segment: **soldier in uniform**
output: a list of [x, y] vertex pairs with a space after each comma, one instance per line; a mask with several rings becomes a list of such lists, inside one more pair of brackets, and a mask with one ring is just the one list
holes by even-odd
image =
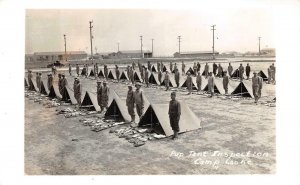
[[88, 69], [88, 64], [86, 64], [86, 71], [85, 76], [88, 77], [89, 70]]
[[[65, 94], [67, 93], [66, 90], [66, 88], [68, 84], [66, 77], [65, 79], [65, 74], [60, 75], [62, 76], [61, 83], [61, 94], [63, 98], [66, 98]], [[67, 99], [62, 99], [65, 101], [67, 101]]]
[[194, 74], [196, 75], [197, 73], [197, 66], [196, 62], [194, 62], [193, 69]]
[[242, 81], [243, 80], [244, 68], [242, 64], [240, 64], [239, 69], [239, 73], [240, 81]]
[[158, 80], [161, 85], [162, 82], [162, 71], [158, 71]]
[[135, 62], [133, 60], [132, 65], [132, 69], [135, 70]]
[[213, 72], [214, 76], [216, 76], [216, 72], [218, 68], [217, 64], [215, 63], [213, 63]]
[[173, 68], [173, 64], [171, 60], [170, 65], [170, 71], [172, 74]]
[[132, 85], [128, 85], [128, 89], [126, 101], [126, 105], [128, 109], [128, 112], [131, 117], [131, 122], [133, 123], [135, 120], [134, 103], [135, 102], [134, 95], [133, 87]]
[[257, 76], [257, 72], [253, 72], [252, 83], [253, 94], [255, 99], [255, 102], [253, 102], [257, 104], [258, 100], [261, 96], [262, 82], [261, 78], [260, 80], [261, 77]]
[[50, 89], [53, 84], [53, 77], [51, 73], [49, 73], [48, 76], [48, 82], [47, 84], [48, 86], [49, 91]]
[[218, 72], [217, 76], [220, 77], [224, 76], [223, 75], [223, 69], [220, 63], [218, 66]]
[[160, 68], [160, 64], [158, 60], [157, 63], [157, 70], [160, 71], [161, 69]]
[[107, 84], [107, 81], [105, 81], [104, 80], [103, 85], [101, 92], [101, 107], [100, 105], [101, 109], [101, 113], [104, 109], [104, 108], [106, 109], [108, 108], [109, 94], [109, 88]]
[[182, 75], [186, 74], [185, 73], [185, 65], [183, 61], [182, 62]]
[[[102, 86], [103, 88], [102, 83], [101, 81], [97, 81], [97, 101], [99, 106], [101, 107], [102, 99]], [[102, 112], [102, 107], [101, 110]]]
[[175, 71], [175, 75], [174, 76], [177, 87], [178, 88], [179, 87], [180, 75], [178, 70], [176, 67]]
[[42, 79], [42, 73], [39, 73], [39, 86], [38, 84], [39, 91], [41, 91]]
[[129, 79], [129, 81], [131, 81], [130, 74], [130, 68], [129, 64], [126, 68], [127, 75]]
[[[197, 63], [197, 72], [199, 72], [201, 68], [201, 65], [198, 61]], [[196, 75], [198, 73], [195, 73], [195, 77]]]
[[72, 73], [72, 68], [70, 67], [72, 67], [70, 63], [69, 65], [69, 73], [71, 77]]
[[271, 72], [270, 70], [271, 74], [271, 81], [275, 84], [276, 83], [275, 79], [276, 67], [274, 66], [274, 62], [270, 67]]
[[249, 81], [249, 77], [250, 75], [251, 69], [249, 65], [249, 63], [247, 63], [246, 70], [247, 81], [248, 79]]
[[180, 104], [176, 99], [176, 92], [172, 92], [171, 95], [171, 100], [169, 104], [169, 108], [168, 115], [169, 113], [170, 124], [174, 133], [172, 139], [177, 139], [178, 137], [178, 132], [180, 131], [179, 124], [180, 117], [181, 113], [181, 108]]
[[98, 68], [98, 63], [94, 64], [96, 65], [95, 68], [95, 72], [94, 70], [95, 74], [96, 79], [98, 76], [99, 66]]
[[143, 83], [145, 80], [145, 76], [144, 75], [146, 68], [144, 65], [141, 67], [140, 74], [140, 75], [142, 79], [141, 79]]
[[29, 89], [27, 90], [34, 90], [34, 88], [32, 80], [33, 74], [32, 76], [32, 71], [30, 70], [28, 70], [28, 77]]
[[231, 63], [229, 63], [228, 69], [229, 77], [231, 78], [233, 70], [233, 66], [232, 68]]
[[170, 90], [169, 89], [169, 78], [170, 78], [167, 70], [165, 73], [164, 84], [165, 82], [166, 91]]
[[145, 75], [144, 76], [146, 87], [149, 87], [149, 77], [148, 79], [149, 75], [149, 72], [147, 68], [145, 68], [145, 74], [144, 72]]
[[136, 83], [136, 91], [134, 93], [134, 102], [136, 106], [136, 110], [139, 117], [141, 118], [142, 114], [143, 116], [144, 110], [144, 105], [143, 90], [141, 89], [141, 85], [140, 83]]
[[188, 90], [188, 94], [191, 94], [192, 88], [192, 84], [193, 86], [191, 74], [189, 71], [187, 74], [188, 75], [186, 81], [186, 85]]
[[129, 69], [129, 74], [132, 84], [134, 84], [134, 72], [131, 66]]
[[209, 66], [207, 62], [205, 65], [205, 78], [207, 79], [209, 72]]
[[76, 64], [76, 71], [78, 77], [79, 75], [79, 66], [80, 65]]
[[177, 64], [175, 62], [174, 67], [174, 74], [176, 72], [177, 68]]
[[228, 94], [228, 89], [229, 77], [227, 75], [227, 71], [224, 71], [223, 82], [223, 87], [225, 91], [225, 94]]
[[120, 72], [118, 66], [119, 65], [115, 65], [116, 69], [116, 74], [117, 80], [119, 83], [120, 77]]
[[148, 62], [148, 68], [150, 71], [151, 68], [151, 64], [149, 60]]
[[78, 106], [78, 109], [81, 105], [81, 98], [82, 88], [80, 82], [78, 78], [75, 78], [74, 83], [74, 88], [73, 86], [74, 92], [74, 96], [77, 102]]
[[201, 74], [199, 70], [197, 77], [196, 78], [197, 89], [198, 87], [197, 91], [199, 92], [201, 90], [202, 80]]
[[208, 82], [208, 90], [211, 95], [210, 97], [212, 97], [214, 94], [214, 77], [212, 76], [212, 72], [209, 73]]
[[59, 72], [58, 77], [58, 86], [60, 94], [62, 95], [62, 76]]
[[104, 76], [106, 79], [107, 81], [108, 77], [108, 69], [106, 63], [104, 66]]

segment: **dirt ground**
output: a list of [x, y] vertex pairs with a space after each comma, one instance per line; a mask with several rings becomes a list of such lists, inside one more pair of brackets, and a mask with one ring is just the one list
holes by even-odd
[[[99, 132], [92, 132], [89, 127], [83, 126], [79, 121], [80, 117], [66, 118], [62, 115], [56, 115], [56, 108], [47, 108], [25, 97], [25, 174], [32, 175], [129, 175], [152, 174], [267, 174], [275, 173], [276, 165], [276, 148], [275, 121], [276, 107], [270, 107], [263, 104], [253, 105], [253, 99], [233, 100], [217, 97], [209, 98], [205, 96], [193, 94], [188, 96], [186, 92], [177, 92], [178, 101], [185, 101], [190, 108], [201, 120], [202, 129], [180, 134], [178, 141], [167, 138], [151, 141], [140, 147], [134, 147], [124, 139], [109, 133], [109, 129]], [[167, 104], [170, 99], [170, 91], [167, 92], [160, 88], [143, 88], [146, 96], [151, 103]], [[261, 102], [273, 99], [275, 95], [275, 85], [265, 84]], [[109, 82], [110, 88], [115, 90], [121, 97], [126, 97], [127, 85]], [[95, 91], [96, 85], [96, 80], [81, 78], [81, 82], [84, 86], [83, 90]], [[68, 82], [73, 84], [73, 77], [67, 76]], [[270, 66], [268, 62], [263, 66]]]

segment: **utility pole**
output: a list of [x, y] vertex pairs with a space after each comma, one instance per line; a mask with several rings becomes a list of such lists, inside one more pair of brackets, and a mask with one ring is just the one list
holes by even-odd
[[119, 47], [120, 43], [118, 42], [117, 41], [118, 49], [118, 53], [119, 51]]
[[261, 37], [258, 37], [259, 43], [259, 57], [261, 55], [260, 48], [260, 43]]
[[91, 53], [92, 63], [93, 61], [93, 49], [92, 38], [93, 40], [92, 30], [93, 26], [92, 25], [93, 21], [89, 21], [90, 27], [89, 25], [90, 31], [90, 35], [91, 49]]
[[140, 36], [141, 44], [141, 58], [143, 58], [143, 36]]
[[152, 40], [152, 58], [153, 56], [153, 43], [154, 39], [150, 39]]
[[64, 33], [63, 37], [64, 35], [64, 41], [65, 55], [65, 60], [67, 63], [67, 59], [66, 48], [66, 35]]
[[216, 30], [215, 27], [217, 25], [212, 25], [211, 28], [212, 26], [213, 36], [213, 44], [212, 48], [213, 52], [213, 59], [215, 59], [215, 52], [214, 48], [215, 50], [214, 43], [214, 31]]
[[180, 46], [181, 40], [181, 36], [178, 36], [179, 48], [179, 55], [180, 53]]

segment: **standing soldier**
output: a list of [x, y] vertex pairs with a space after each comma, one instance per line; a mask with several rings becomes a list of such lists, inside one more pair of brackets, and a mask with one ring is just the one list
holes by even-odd
[[39, 83], [38, 87], [40, 92], [41, 92], [42, 78], [42, 73], [39, 73]]
[[183, 61], [182, 62], [182, 75], [186, 74], [185, 73], [185, 65]]
[[62, 76], [59, 72], [58, 77], [58, 86], [60, 94], [62, 95]]
[[83, 76], [85, 76], [86, 70], [86, 65], [84, 63], [83, 68], [81, 74]]
[[271, 81], [275, 84], [276, 83], [275, 78], [276, 69], [274, 65], [274, 63], [270, 66], [271, 72]]
[[134, 102], [136, 105], [136, 110], [139, 117], [141, 118], [142, 114], [143, 116], [144, 106], [144, 101], [143, 92], [141, 88], [141, 84], [140, 83], [136, 83], [136, 91], [134, 93]]
[[196, 77], [197, 71], [197, 67], [196, 62], [194, 62], [193, 69], [194, 74]]
[[271, 67], [269, 67], [268, 70], [268, 84], [272, 83], [271, 82], [272, 74], [271, 75], [272, 71], [271, 73]]
[[192, 83], [193, 85], [192, 80], [191, 73], [189, 72], [186, 74], [188, 75], [186, 81], [186, 85], [188, 90], [188, 94], [190, 95], [192, 90]]
[[[197, 63], [197, 72], [199, 72], [201, 68], [201, 65], [198, 61]], [[195, 75], [197, 74], [196, 72]]]
[[107, 81], [105, 81], [104, 80], [103, 85], [101, 93], [101, 107], [100, 105], [101, 109], [101, 113], [104, 109], [105, 107], [106, 111], [108, 107], [109, 95], [109, 87], [107, 85]]
[[176, 94], [177, 93], [173, 92], [171, 94], [171, 100], [169, 104], [169, 110], [168, 112], [169, 116], [170, 124], [174, 133], [172, 139], [177, 139], [178, 137], [178, 132], [180, 131], [179, 127], [179, 123], [181, 112], [181, 108], [180, 104], [176, 99]]
[[213, 72], [214, 76], [216, 76], [216, 72], [218, 68], [217, 64], [215, 63], [213, 63]]
[[37, 87], [39, 90], [40, 92], [40, 83], [41, 79], [38, 77], [40, 77], [38, 71], [36, 74], [36, 83]]
[[174, 76], [177, 87], [178, 88], [179, 87], [180, 75], [178, 69], [175, 69], [175, 75]]
[[170, 78], [167, 70], [165, 73], [164, 81], [166, 89], [167, 92], [169, 89], [169, 78]]
[[102, 102], [102, 87], [103, 87], [101, 83], [103, 83], [101, 81], [97, 81], [97, 100], [98, 104], [101, 108], [101, 109], [100, 113], [102, 110], [101, 104]]
[[249, 65], [249, 63], [247, 63], [246, 70], [247, 81], [248, 80], [249, 80], [250, 73], [251, 69]]
[[129, 73], [130, 79], [132, 83], [133, 85], [134, 83], [134, 70], [133, 72], [132, 67], [129, 67]]
[[160, 71], [161, 69], [160, 68], [160, 64], [158, 60], [157, 63], [157, 70]]
[[244, 68], [242, 64], [242, 62], [239, 67], [239, 73], [240, 81], [242, 81], [243, 80]]
[[178, 68], [177, 69], [177, 64], [175, 62], [174, 69], [174, 74]]
[[116, 69], [114, 70], [116, 70], [116, 74], [117, 80], [119, 83], [120, 77], [120, 72], [118, 66], [119, 65], [115, 65]]
[[210, 97], [212, 97], [214, 94], [214, 77], [212, 76], [212, 72], [209, 73], [208, 82], [208, 90], [211, 95]]
[[227, 75], [227, 71], [224, 71], [223, 82], [223, 87], [225, 91], [225, 94], [228, 94], [228, 89], [229, 77]]
[[107, 81], [108, 78], [108, 70], [107, 65], [104, 65], [104, 74]]
[[222, 77], [223, 75], [223, 69], [220, 63], [218, 66], [218, 72], [217, 76]]
[[257, 72], [253, 72], [252, 83], [253, 94], [255, 99], [255, 102], [253, 102], [257, 104], [259, 97], [260, 99], [261, 94], [262, 82], [260, 81], [263, 81], [259, 78], [262, 78], [257, 76]]
[[86, 71], [85, 76], [88, 77], [89, 70], [88, 69], [88, 64], [86, 64]]
[[205, 65], [205, 78], [207, 79], [209, 72], [209, 66], [207, 62]]
[[160, 63], [161, 70], [163, 73], [164, 66], [162, 60]]
[[53, 77], [51, 73], [49, 73], [48, 76], [48, 81], [47, 82], [48, 88], [50, 91], [50, 89], [53, 84]]
[[56, 69], [55, 65], [53, 65], [52, 70], [54, 77], [56, 74]]
[[79, 66], [80, 65], [76, 64], [76, 71], [78, 77], [79, 75]]
[[162, 82], [162, 71], [158, 71], [158, 78], [160, 85]]
[[197, 91], [199, 92], [201, 90], [202, 80], [201, 74], [199, 70], [197, 77], [196, 76], [197, 89], [198, 87]]
[[[65, 74], [62, 74], [61, 87], [61, 94], [63, 98], [66, 98], [66, 96], [65, 96], [67, 92], [66, 93], [66, 88], [68, 84], [66, 77], [65, 79]], [[67, 99], [62, 99], [65, 101], [67, 101]]]
[[127, 75], [129, 79], [129, 81], [131, 81], [130, 74], [130, 66], [128, 65], [126, 69]]
[[232, 68], [231, 63], [229, 63], [228, 69], [229, 77], [231, 78], [233, 70], [233, 66]]
[[147, 68], [145, 68], [145, 74], [144, 72], [145, 75], [144, 76], [146, 87], [149, 87], [149, 72]]
[[96, 63], [95, 69], [94, 73], [95, 71], [95, 76], [97, 79], [98, 75], [99, 67], [98, 68], [98, 63]]
[[151, 68], [151, 64], [149, 60], [148, 62], [148, 68], [150, 71]]
[[173, 64], [171, 60], [170, 62], [170, 70], [171, 74], [173, 70]]
[[[141, 70], [141, 66], [142, 68], [140, 61], [138, 61], [138, 66], [139, 70]], [[129, 70], [129, 67], [128, 68]]]
[[131, 122], [134, 123], [135, 119], [134, 104], [134, 93], [132, 85], [128, 85], [128, 89], [126, 101], [126, 105], [128, 109], [128, 112], [131, 117]]
[[81, 96], [82, 90], [80, 82], [78, 78], [75, 78], [74, 85], [74, 96], [77, 102], [78, 105], [78, 109], [81, 105]]
[[32, 71], [30, 70], [28, 70], [28, 77], [29, 89], [27, 90], [34, 90], [34, 86], [32, 80], [33, 74], [32, 76]]
[[133, 60], [132, 65], [132, 69], [135, 70], [135, 62]]
[[140, 73], [141, 79], [142, 77], [142, 82], [146, 81], [145, 80], [144, 74], [145, 72], [146, 67], [143, 65], [141, 68]]
[[70, 77], [72, 74], [72, 67], [70, 63], [69, 65], [69, 71]]

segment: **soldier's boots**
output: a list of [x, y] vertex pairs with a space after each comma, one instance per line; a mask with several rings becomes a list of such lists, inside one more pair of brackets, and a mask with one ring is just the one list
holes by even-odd
[[173, 140], [178, 139], [178, 132], [176, 131], [174, 131], [174, 134], [172, 138]]

